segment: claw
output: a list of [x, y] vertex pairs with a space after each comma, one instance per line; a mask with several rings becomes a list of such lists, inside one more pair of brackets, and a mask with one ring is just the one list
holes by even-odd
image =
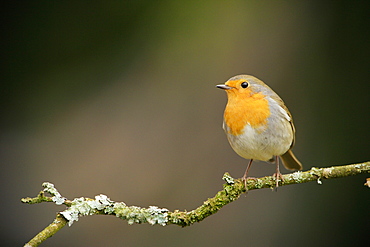
[[246, 192], [248, 192], [247, 185], [247, 180], [250, 179], [256, 181], [257, 181], [259, 180], [255, 177], [248, 177], [244, 178], [244, 176], [241, 178], [244, 182]]
[[276, 157], [276, 172], [271, 176], [275, 177], [276, 183], [275, 191], [277, 191], [277, 189], [279, 186], [279, 177], [281, 181], [284, 181], [284, 179], [279, 169], [279, 157]]
[[243, 182], [244, 180], [245, 189], [248, 193], [247, 184], [247, 179], [257, 179], [255, 178], [247, 177], [249, 170], [253, 161], [253, 159], [250, 159], [250, 160], [247, 167], [245, 172], [242, 178]]
[[279, 172], [280, 173], [275, 173], [271, 176], [275, 177], [276, 183], [276, 188], [280, 187], [279, 186], [279, 178], [280, 180], [280, 181], [284, 181], [283, 175]]

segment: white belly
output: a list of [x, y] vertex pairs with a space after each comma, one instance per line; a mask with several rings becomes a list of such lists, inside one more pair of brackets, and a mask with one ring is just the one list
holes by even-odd
[[271, 119], [269, 118], [267, 122], [268, 128], [260, 127], [256, 129], [248, 124], [246, 125], [242, 134], [236, 136], [232, 134], [228, 133], [227, 127], [224, 123], [224, 128], [228, 139], [230, 144], [236, 153], [242, 157], [246, 159], [254, 159], [259, 160], [266, 161], [270, 160], [274, 156], [279, 156], [283, 154], [289, 150], [291, 146], [294, 137], [293, 131], [290, 122], [283, 118], [275, 119]]

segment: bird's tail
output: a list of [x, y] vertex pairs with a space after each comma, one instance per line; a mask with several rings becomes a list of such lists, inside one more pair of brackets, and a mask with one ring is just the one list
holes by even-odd
[[302, 170], [302, 165], [299, 161], [295, 156], [291, 150], [288, 150], [286, 153], [280, 156], [282, 160], [284, 165], [287, 169], [294, 170]]

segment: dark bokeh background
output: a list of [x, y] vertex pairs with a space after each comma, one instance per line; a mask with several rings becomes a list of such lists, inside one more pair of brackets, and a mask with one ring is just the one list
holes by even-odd
[[[293, 114], [297, 130], [296, 153], [305, 168], [339, 165], [369, 160], [370, 119], [369, 74], [369, 9], [366, 1], [336, 1], [331, 3], [318, 1], [151, 1], [125, 1], [62, 3], [45, 1], [14, 3], [2, 3], [1, 23], [2, 27], [1, 52], [2, 59], [0, 139], [1, 191], [1, 242], [3, 246], [20, 246], [49, 224], [63, 208], [50, 204], [22, 205], [19, 198], [37, 195], [43, 181], [50, 181], [69, 199], [82, 196], [92, 197], [100, 193], [106, 194], [113, 200], [144, 207], [155, 205], [171, 209], [192, 210], [223, 187], [222, 174], [228, 170], [234, 177], [242, 176], [247, 162], [232, 151], [221, 128], [223, 110], [226, 102], [226, 94], [214, 86], [239, 73], [253, 74], [266, 82], [283, 98]], [[366, 175], [349, 178], [283, 187], [276, 194], [267, 189], [251, 192], [200, 223], [187, 228], [140, 225], [128, 226], [126, 222], [112, 217], [101, 216], [85, 217], [71, 227], [65, 227], [42, 246], [313, 246], [346, 246], [368, 242], [370, 190], [363, 186]], [[272, 165], [261, 162], [252, 167], [250, 174], [256, 176], [271, 175], [275, 169]]]

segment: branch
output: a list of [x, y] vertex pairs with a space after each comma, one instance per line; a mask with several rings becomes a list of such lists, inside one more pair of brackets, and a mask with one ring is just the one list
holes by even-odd
[[[102, 214], [107, 215], [113, 215], [124, 220], [128, 220], [128, 224], [140, 223], [148, 223], [152, 225], [158, 224], [164, 226], [173, 224], [185, 227], [201, 221], [207, 217], [217, 212], [224, 206], [238, 199], [240, 195], [250, 190], [265, 188], [274, 188], [276, 181], [274, 176], [269, 176], [256, 179], [249, 179], [245, 182], [241, 179], [234, 179], [226, 172], [223, 177], [226, 182], [223, 189], [217, 193], [214, 197], [207, 200], [199, 207], [189, 212], [176, 210], [172, 212], [165, 208], [159, 208], [155, 206], [149, 206], [149, 208], [143, 208], [135, 206], [128, 206], [122, 202], [114, 202], [104, 195], [95, 196], [95, 199], [80, 197], [71, 201], [61, 196], [53, 184], [47, 182], [43, 183], [44, 190], [40, 192], [38, 196], [33, 198], [24, 198], [20, 200], [24, 203], [32, 204], [46, 202], [53, 202], [59, 205], [66, 205], [67, 209], [57, 214], [56, 219], [48, 226], [24, 246], [37, 246], [48, 238], [52, 236], [67, 224], [70, 226], [82, 216]], [[370, 161], [367, 162], [343, 166], [338, 166], [327, 168], [314, 168], [305, 172], [297, 172], [284, 175], [279, 182], [279, 186], [304, 183], [313, 181], [317, 181], [320, 185], [323, 179], [328, 179], [352, 176], [364, 173], [370, 173]], [[370, 179], [367, 179], [366, 186], [370, 187]], [[45, 196], [46, 192], [52, 196]]]

